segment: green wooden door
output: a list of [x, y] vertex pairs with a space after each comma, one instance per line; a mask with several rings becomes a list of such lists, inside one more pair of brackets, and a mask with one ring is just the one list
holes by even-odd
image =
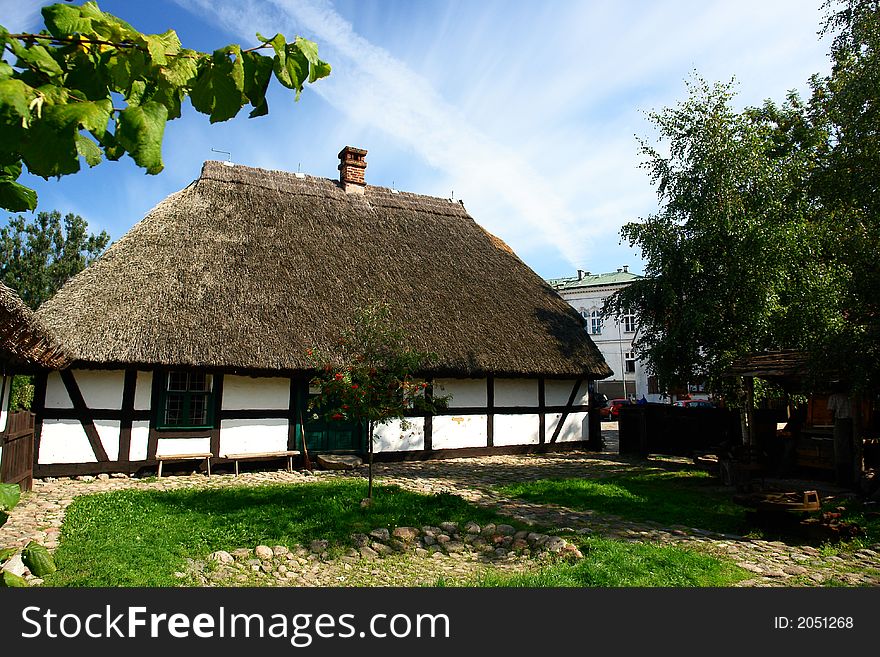
[[[308, 450], [310, 454], [339, 451], [363, 453], [366, 449], [366, 428], [365, 423], [353, 421], [349, 422], [338, 422], [315, 419], [307, 412], [307, 387], [299, 396], [298, 418], [303, 418]], [[297, 422], [296, 449], [302, 450], [302, 441], [303, 427]]]

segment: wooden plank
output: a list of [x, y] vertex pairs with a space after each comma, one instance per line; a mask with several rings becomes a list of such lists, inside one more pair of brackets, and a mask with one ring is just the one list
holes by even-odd
[[297, 412], [298, 404], [297, 400], [298, 396], [298, 387], [296, 377], [290, 377], [289, 401], [288, 408], [288, 425], [287, 450], [296, 450], [297, 427], [298, 423]]
[[48, 376], [48, 372], [39, 372], [34, 377], [34, 395], [31, 407], [36, 416], [34, 432], [34, 467], [38, 464], [43, 421], [42, 414], [44, 410]]
[[109, 459], [106, 452], [84, 399], [71, 370], [61, 370], [60, 375], [70, 398], [75, 409], [79, 415], [79, 421], [85, 432], [96, 458], [100, 462], [107, 462]]

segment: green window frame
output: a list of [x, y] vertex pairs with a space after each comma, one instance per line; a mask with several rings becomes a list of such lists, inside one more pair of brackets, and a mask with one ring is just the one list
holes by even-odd
[[165, 373], [163, 382], [157, 422], [157, 429], [209, 429], [214, 427], [214, 408], [213, 377], [203, 372], [170, 371]]

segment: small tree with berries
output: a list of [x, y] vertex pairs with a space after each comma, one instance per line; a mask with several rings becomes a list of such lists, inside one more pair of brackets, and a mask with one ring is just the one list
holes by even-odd
[[363, 421], [367, 426], [368, 466], [368, 504], [372, 502], [373, 480], [373, 447], [375, 426], [401, 419], [405, 431], [408, 417], [435, 413], [447, 406], [449, 396], [436, 396], [427, 380], [420, 376], [437, 358], [436, 354], [414, 350], [407, 346], [406, 336], [395, 323], [387, 302], [376, 302], [356, 312], [352, 324], [329, 351], [313, 349], [308, 352], [316, 366], [317, 373], [309, 383], [320, 390], [309, 402], [309, 411], [315, 416], [330, 421]]

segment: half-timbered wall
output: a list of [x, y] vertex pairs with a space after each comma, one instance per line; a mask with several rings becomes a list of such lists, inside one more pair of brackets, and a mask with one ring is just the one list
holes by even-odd
[[[213, 373], [214, 428], [179, 431], [161, 430], [156, 426], [164, 375], [146, 371], [65, 370], [38, 377], [34, 401], [38, 419], [36, 449], [38, 466], [53, 466], [45, 471], [62, 475], [63, 464], [82, 464], [81, 471], [131, 471], [154, 462], [158, 454], [209, 452], [221, 459], [228, 454], [277, 452], [293, 448], [300, 420], [295, 401], [305, 393], [303, 380], [287, 377], [252, 377], [220, 373]], [[391, 458], [396, 453], [433, 453], [439, 450], [491, 450], [495, 448], [550, 448], [553, 444], [585, 441], [588, 437], [587, 406], [587, 381], [488, 377], [483, 379], [437, 379], [431, 382], [433, 394], [450, 395], [449, 408], [434, 417], [413, 417], [376, 427], [374, 451]]]

